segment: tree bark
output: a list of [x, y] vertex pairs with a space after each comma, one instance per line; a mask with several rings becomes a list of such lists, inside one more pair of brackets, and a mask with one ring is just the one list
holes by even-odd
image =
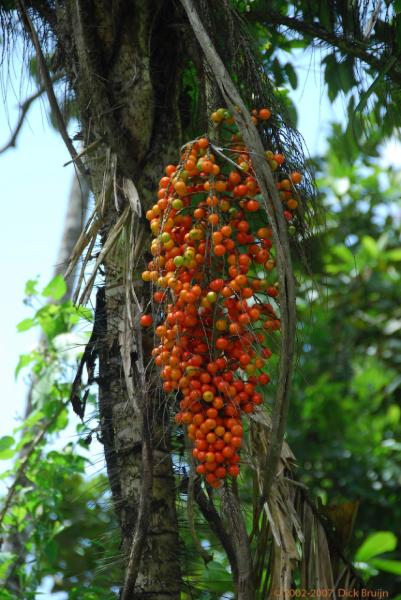
[[[84, 156], [85, 166], [89, 168], [91, 185], [102, 224], [100, 234], [104, 244], [127, 203], [122, 191], [124, 178], [131, 179], [138, 190], [143, 212], [150, 204], [165, 163], [176, 160], [181, 141], [181, 122], [179, 111], [180, 63], [177, 53], [180, 43], [172, 21], [173, 11], [169, 2], [137, 0], [117, 2], [69, 0], [57, 13], [57, 38], [77, 99], [85, 148], [96, 142], [95, 149]], [[140, 350], [128, 323], [125, 273], [122, 266], [130, 249], [128, 236], [121, 235], [115, 248], [102, 263], [104, 280], [98, 292], [96, 313], [101, 332], [98, 348], [99, 360], [99, 413], [107, 470], [117, 516], [121, 529], [121, 546], [128, 570], [123, 598], [130, 599], [178, 600], [181, 587], [178, 528], [175, 504], [175, 486], [169, 439], [169, 409], [160, 393], [150, 390], [152, 383], [148, 377], [144, 391], [136, 362], [141, 353], [149, 363], [150, 340]], [[145, 219], [131, 211], [123, 232], [132, 227], [149, 228]], [[135, 281], [145, 266], [143, 236], [135, 273], [130, 274]], [[143, 302], [149, 301], [149, 291], [135, 283], [135, 295]], [[123, 355], [128, 347], [132, 370], [126, 374]], [[150, 465], [143, 465], [147, 449]], [[151, 494], [143, 494], [146, 481]], [[133, 547], [138, 534], [142, 544]]]

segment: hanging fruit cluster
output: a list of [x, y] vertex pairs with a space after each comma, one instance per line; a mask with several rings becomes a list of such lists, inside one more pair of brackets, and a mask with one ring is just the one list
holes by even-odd
[[[188, 438], [192, 441], [196, 469], [212, 487], [219, 487], [226, 476], [237, 477], [239, 473], [240, 451], [243, 438], [242, 414], [251, 413], [263, 400], [263, 388], [270, 382], [265, 366], [272, 353], [269, 347], [275, 332], [281, 328], [276, 312], [277, 285], [274, 281], [275, 261], [272, 252], [272, 234], [253, 169], [251, 157], [236, 130], [232, 131], [223, 151], [213, 145], [206, 136], [187, 144], [179, 165], [168, 165], [160, 182], [157, 203], [146, 213], [154, 238], [151, 244], [152, 258], [142, 276], [144, 281], [153, 283], [156, 289], [153, 294], [156, 336], [161, 340], [153, 349], [154, 362], [160, 367], [164, 391], [177, 395], [180, 409], [175, 421], [186, 426]], [[267, 150], [266, 159], [278, 175], [277, 182], [286, 219], [290, 222], [297, 205], [296, 186], [302, 178], [298, 172], [286, 175], [283, 155]], [[216, 127], [223, 125], [229, 129], [233, 122], [232, 116], [225, 109], [220, 109], [210, 116]], [[265, 108], [251, 113], [256, 124], [270, 119], [270, 111]], [[141, 316], [142, 326], [150, 326], [154, 322], [151, 313]]]

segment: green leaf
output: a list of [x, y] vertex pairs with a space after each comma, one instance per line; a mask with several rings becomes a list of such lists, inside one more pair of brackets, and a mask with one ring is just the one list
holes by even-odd
[[354, 62], [352, 56], [339, 63], [338, 68], [337, 75], [339, 79], [340, 88], [343, 93], [348, 93], [356, 83], [354, 75]]
[[59, 318], [53, 320], [49, 317], [41, 319], [41, 325], [43, 332], [47, 335], [49, 339], [52, 339], [58, 335], [64, 332], [63, 322]]
[[343, 245], [337, 245], [339, 246], [335, 246], [332, 250], [333, 254], [334, 254], [340, 258], [346, 263], [354, 263], [354, 256], [350, 249]]
[[57, 275], [57, 276], [53, 278], [47, 286], [43, 289], [42, 294], [45, 298], [50, 297], [56, 301], [60, 300], [67, 292], [67, 286], [65, 281], [61, 275]]
[[397, 249], [395, 249], [387, 251], [385, 254], [385, 256], [388, 260], [393, 261], [401, 261], [401, 248]]
[[327, 56], [322, 62], [325, 66], [325, 81], [328, 86], [328, 93], [329, 99], [333, 102], [341, 90], [345, 94], [351, 90], [353, 86], [357, 83], [354, 74], [354, 61], [352, 57], [347, 58], [342, 60], [338, 60], [336, 54], [334, 53]]
[[379, 570], [398, 575], [401, 575], [401, 561], [386, 559], [373, 559], [369, 561], [370, 565]]
[[203, 574], [205, 589], [220, 594], [226, 593], [232, 589], [232, 581], [230, 576], [222, 564], [215, 559], [218, 558], [217, 553], [215, 553], [214, 560], [208, 564]]
[[36, 317], [44, 333], [51, 339], [62, 333], [64, 333], [70, 329], [69, 320], [72, 310], [68, 304], [66, 305], [47, 304], [38, 310]]
[[393, 551], [397, 545], [397, 537], [391, 531], [382, 531], [380, 532], [376, 532], [370, 535], [362, 544], [357, 551], [355, 558], [358, 561], [368, 561], [372, 558], [377, 556], [385, 552]]
[[54, 431], [60, 431], [66, 428], [68, 424], [68, 412], [67, 410], [63, 410], [58, 417], [56, 421], [51, 429], [52, 433]]
[[15, 600], [15, 596], [5, 590], [0, 590], [0, 600]]
[[335, 53], [334, 53], [327, 56], [322, 62], [325, 66], [325, 81], [328, 86], [328, 94], [329, 98], [333, 103], [339, 91], [337, 72], [338, 64]]
[[[10, 566], [17, 556], [8, 552], [0, 552], [0, 581], [5, 579], [6, 576]], [[1, 600], [2, 596], [0, 596]]]
[[21, 506], [15, 505], [12, 510], [12, 514], [17, 523], [22, 523], [25, 519], [27, 515], [27, 509], [23, 506]]
[[24, 446], [32, 441], [36, 432], [32, 431], [22, 436], [16, 445], [16, 449], [17, 451], [21, 450]]
[[14, 444], [15, 439], [11, 436], [3, 436], [0, 440], [0, 460], [5, 460], [9, 459], [13, 457], [15, 453], [15, 450], [10, 449]]
[[29, 297], [32, 296], [37, 295], [38, 293], [37, 287], [38, 281], [37, 279], [31, 279], [33, 280], [28, 280], [25, 285], [24, 295]]
[[292, 63], [288, 63], [284, 66], [284, 70], [288, 78], [288, 80], [292, 88], [295, 89], [297, 88], [298, 82], [296, 71], [294, 69]]
[[340, 264], [334, 260], [334, 265], [332, 261], [326, 265], [326, 271], [330, 273], [338, 273], [342, 271], [350, 271], [354, 268], [355, 264], [355, 258], [351, 250], [344, 245], [337, 245], [332, 248], [332, 254], [340, 260]]
[[14, 457], [15, 453], [15, 450], [9, 449], [8, 450], [0, 451], [0, 460], [8, 460]]
[[394, 35], [395, 45], [398, 51], [399, 51], [400, 47], [401, 29], [401, 14], [399, 13], [395, 16], [393, 24], [394, 30]]
[[15, 377], [18, 377], [19, 372], [28, 365], [35, 360], [36, 356], [36, 354], [32, 352], [32, 353], [28, 354], [24, 354], [20, 355], [19, 360], [17, 366], [15, 370]]
[[17, 324], [17, 331], [19, 332], [23, 332], [28, 330], [35, 326], [35, 320], [31, 318], [27, 318]]
[[11, 436], [2, 436], [4, 437], [0, 438], [0, 452], [7, 449], [11, 448], [11, 447], [14, 443], [14, 438]]
[[54, 540], [50, 540], [44, 549], [46, 556], [50, 563], [54, 563], [57, 557], [58, 551], [57, 545], [55, 541]]
[[34, 410], [24, 422], [22, 427], [25, 428], [31, 428], [38, 422], [42, 419], [43, 419], [45, 415], [44, 414], [41, 410]]
[[90, 309], [84, 306], [76, 306], [76, 311], [80, 317], [88, 321], [88, 322], [92, 322], [93, 320], [93, 311]]
[[377, 258], [379, 255], [379, 251], [378, 246], [376, 242], [372, 237], [368, 236], [364, 236], [362, 239], [362, 245], [363, 247], [372, 258]]

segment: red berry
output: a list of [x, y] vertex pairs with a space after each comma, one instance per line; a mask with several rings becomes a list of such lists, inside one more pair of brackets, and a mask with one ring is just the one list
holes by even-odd
[[152, 325], [153, 323], [153, 318], [151, 314], [145, 314], [141, 316], [140, 321], [140, 325], [143, 327], [148, 327]]
[[238, 477], [239, 473], [239, 467], [236, 465], [230, 465], [228, 468], [228, 473], [231, 477], [235, 478]]

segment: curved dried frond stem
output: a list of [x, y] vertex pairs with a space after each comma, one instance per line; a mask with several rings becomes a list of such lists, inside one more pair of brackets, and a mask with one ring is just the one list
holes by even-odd
[[279, 283], [279, 295], [282, 327], [279, 378], [273, 412], [273, 429], [266, 459], [267, 474], [262, 495], [264, 500], [268, 495], [275, 475], [283, 441], [288, 410], [295, 344], [295, 290], [287, 227], [282, 211], [282, 207], [272, 173], [264, 157], [264, 149], [259, 135], [250, 117], [240, 94], [217, 52], [211, 39], [201, 21], [192, 0], [181, 0], [191, 25], [203, 51], [229, 109], [231, 110], [242, 137], [253, 157], [253, 164], [257, 180], [263, 197], [264, 203], [273, 231], [273, 238], [277, 254], [277, 267]]

